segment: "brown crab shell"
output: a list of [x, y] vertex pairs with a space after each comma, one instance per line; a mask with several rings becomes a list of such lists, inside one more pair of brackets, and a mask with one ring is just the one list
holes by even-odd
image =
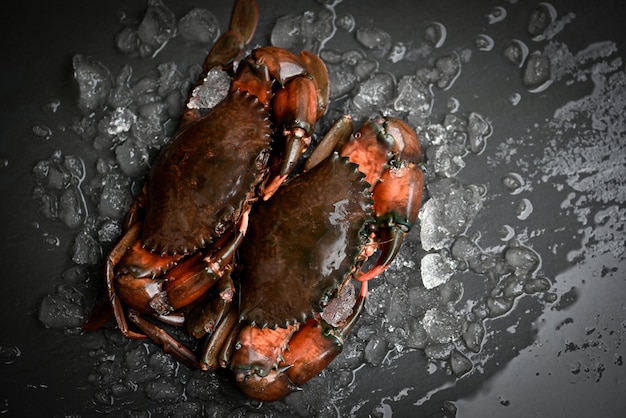
[[235, 91], [200, 119], [188, 125], [176, 135], [156, 159], [147, 180], [147, 205], [143, 233], [143, 245], [151, 251], [170, 254], [184, 254], [193, 252], [222, 235], [224, 231], [237, 222], [244, 206], [249, 204], [265, 174], [271, 139], [271, 126], [267, 112], [256, 98], [245, 92]]
[[334, 153], [313, 169], [281, 187], [270, 200], [259, 205], [251, 217], [247, 235], [239, 250], [238, 271], [241, 282], [240, 305], [240, 320], [259, 327], [283, 327], [299, 322], [303, 322], [317, 311], [321, 311], [328, 300], [356, 265], [365, 244], [367, 225], [373, 221], [369, 188], [357, 166]]

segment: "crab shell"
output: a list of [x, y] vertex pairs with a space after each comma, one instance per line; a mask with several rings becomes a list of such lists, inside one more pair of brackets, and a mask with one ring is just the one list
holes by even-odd
[[235, 91], [215, 107], [204, 117], [186, 126], [159, 155], [152, 168], [147, 183], [147, 202], [143, 233], [143, 245], [152, 252], [171, 254], [184, 254], [191, 253], [212, 242], [239, 219], [241, 212], [256, 194], [256, 190], [266, 175], [265, 165], [270, 151], [271, 131], [269, 116], [258, 99], [246, 93]]
[[334, 154], [305, 175], [297, 178], [280, 188], [274, 197], [258, 207], [252, 215], [246, 238], [239, 249], [238, 274], [241, 280], [240, 321], [264, 328], [286, 327], [291, 324], [303, 323], [317, 311], [321, 311], [329, 299], [333, 297], [337, 288], [352, 271], [358, 263], [366, 241], [366, 227], [372, 220], [372, 201], [363, 174], [358, 171], [358, 166]]

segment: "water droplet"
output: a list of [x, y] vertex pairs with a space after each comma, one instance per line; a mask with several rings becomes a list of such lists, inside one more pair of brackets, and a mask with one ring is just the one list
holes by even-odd
[[494, 46], [494, 42], [493, 38], [487, 35], [483, 34], [479, 34], [475, 39], [475, 45], [479, 51], [490, 51], [492, 50]]
[[50, 139], [50, 138], [52, 134], [52, 130], [47, 126], [42, 124], [39, 124], [32, 127], [32, 132], [37, 136], [46, 139]]
[[446, 39], [447, 35], [447, 31], [444, 25], [438, 22], [433, 22], [425, 28], [424, 33], [424, 38], [429, 42], [436, 48], [441, 47], [444, 43]]
[[460, 102], [457, 98], [453, 97], [450, 97], [447, 102], [447, 107], [450, 113], [456, 113], [458, 110], [460, 106]]
[[544, 34], [546, 30], [554, 21], [557, 15], [555, 8], [549, 3], [544, 2], [538, 4], [531, 14], [528, 21], [527, 28], [528, 33], [532, 36], [534, 41], [539, 41], [545, 39], [545, 35]]
[[502, 183], [507, 190], [508, 190], [511, 195], [516, 195], [522, 192], [525, 184], [523, 178], [519, 174], [511, 172], [506, 175], [502, 180]]
[[336, 24], [338, 28], [344, 30], [348, 32], [352, 32], [354, 29], [356, 25], [354, 17], [351, 14], [347, 13], [337, 19]]
[[521, 96], [519, 93], [515, 93], [510, 96], [509, 95], [509, 100], [513, 106], [515, 106], [519, 104], [521, 100]]
[[2, 343], [4, 344], [0, 344], [0, 361], [7, 365], [15, 362], [21, 355], [20, 349], [16, 346], [11, 344], [6, 344]]
[[528, 55], [529, 50], [525, 43], [519, 40], [514, 39], [503, 49], [503, 54], [506, 59], [520, 69], [526, 59]]
[[503, 225], [498, 231], [501, 240], [504, 241], [508, 241], [514, 237], [515, 233], [514, 229], [509, 225]]
[[505, 19], [507, 15], [506, 9], [500, 6], [496, 6], [487, 16], [487, 17], [489, 24], [494, 24], [499, 22]]
[[61, 104], [60, 100], [58, 99], [53, 99], [43, 107], [43, 110], [48, 113], [56, 113]]
[[54, 235], [44, 232], [42, 235], [45, 248], [50, 251], [53, 250], [57, 249], [60, 245], [60, 238]]
[[516, 209], [516, 214], [518, 219], [522, 220], [526, 220], [530, 215], [533, 211], [533, 206], [529, 199], [523, 198], [519, 203]]

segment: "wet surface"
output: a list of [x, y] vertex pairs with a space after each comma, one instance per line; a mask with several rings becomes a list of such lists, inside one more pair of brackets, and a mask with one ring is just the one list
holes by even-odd
[[[2, 67], [2, 140], [0, 151], [3, 286], [0, 344], [0, 411], [7, 416], [91, 416], [108, 413], [118, 416], [263, 416], [456, 416], [619, 416], [624, 409], [624, 338], [626, 334], [625, 276], [626, 166], [626, 75], [623, 61], [626, 39], [620, 29], [624, 6], [615, 3], [496, 1], [477, 6], [458, 1], [408, 6], [400, 2], [354, 4], [347, 0], [331, 6], [309, 0], [274, 8], [260, 2], [262, 20], [252, 43], [316, 48], [330, 68], [334, 106], [320, 126], [322, 131], [342, 111], [351, 111], [357, 120], [379, 111], [404, 118], [417, 129], [426, 150], [427, 197], [417, 226], [393, 266], [373, 287], [362, 319], [335, 364], [299, 392], [269, 406], [247, 401], [237, 391], [228, 372], [210, 375], [188, 370], [150, 343], [125, 340], [111, 323], [101, 331], [83, 334], [76, 329], [93, 301], [102, 255], [120, 233], [119, 223], [151, 159], [175, 127], [179, 90], [193, 75], [192, 65], [201, 63], [214, 37], [214, 22], [224, 31], [231, 9], [190, 1], [147, 8], [146, 2], [88, 4], [76, 1], [44, 5], [16, 4], [18, 18], [3, 27], [5, 56], [14, 57]], [[115, 105], [106, 109], [97, 91], [89, 91], [89, 76], [117, 92]], [[147, 115], [157, 115], [155, 125], [140, 125]], [[88, 68], [82, 85], [75, 68]], [[174, 26], [184, 16], [176, 37]]]

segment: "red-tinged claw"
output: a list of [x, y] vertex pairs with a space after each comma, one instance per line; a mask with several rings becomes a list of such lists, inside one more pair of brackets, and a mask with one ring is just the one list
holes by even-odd
[[325, 64], [319, 56], [309, 51], [301, 51], [300, 58], [304, 65], [307, 71], [310, 75], [315, 83], [317, 92], [317, 119], [321, 118], [324, 114], [328, 105], [330, 93], [330, 88], [328, 72]]

